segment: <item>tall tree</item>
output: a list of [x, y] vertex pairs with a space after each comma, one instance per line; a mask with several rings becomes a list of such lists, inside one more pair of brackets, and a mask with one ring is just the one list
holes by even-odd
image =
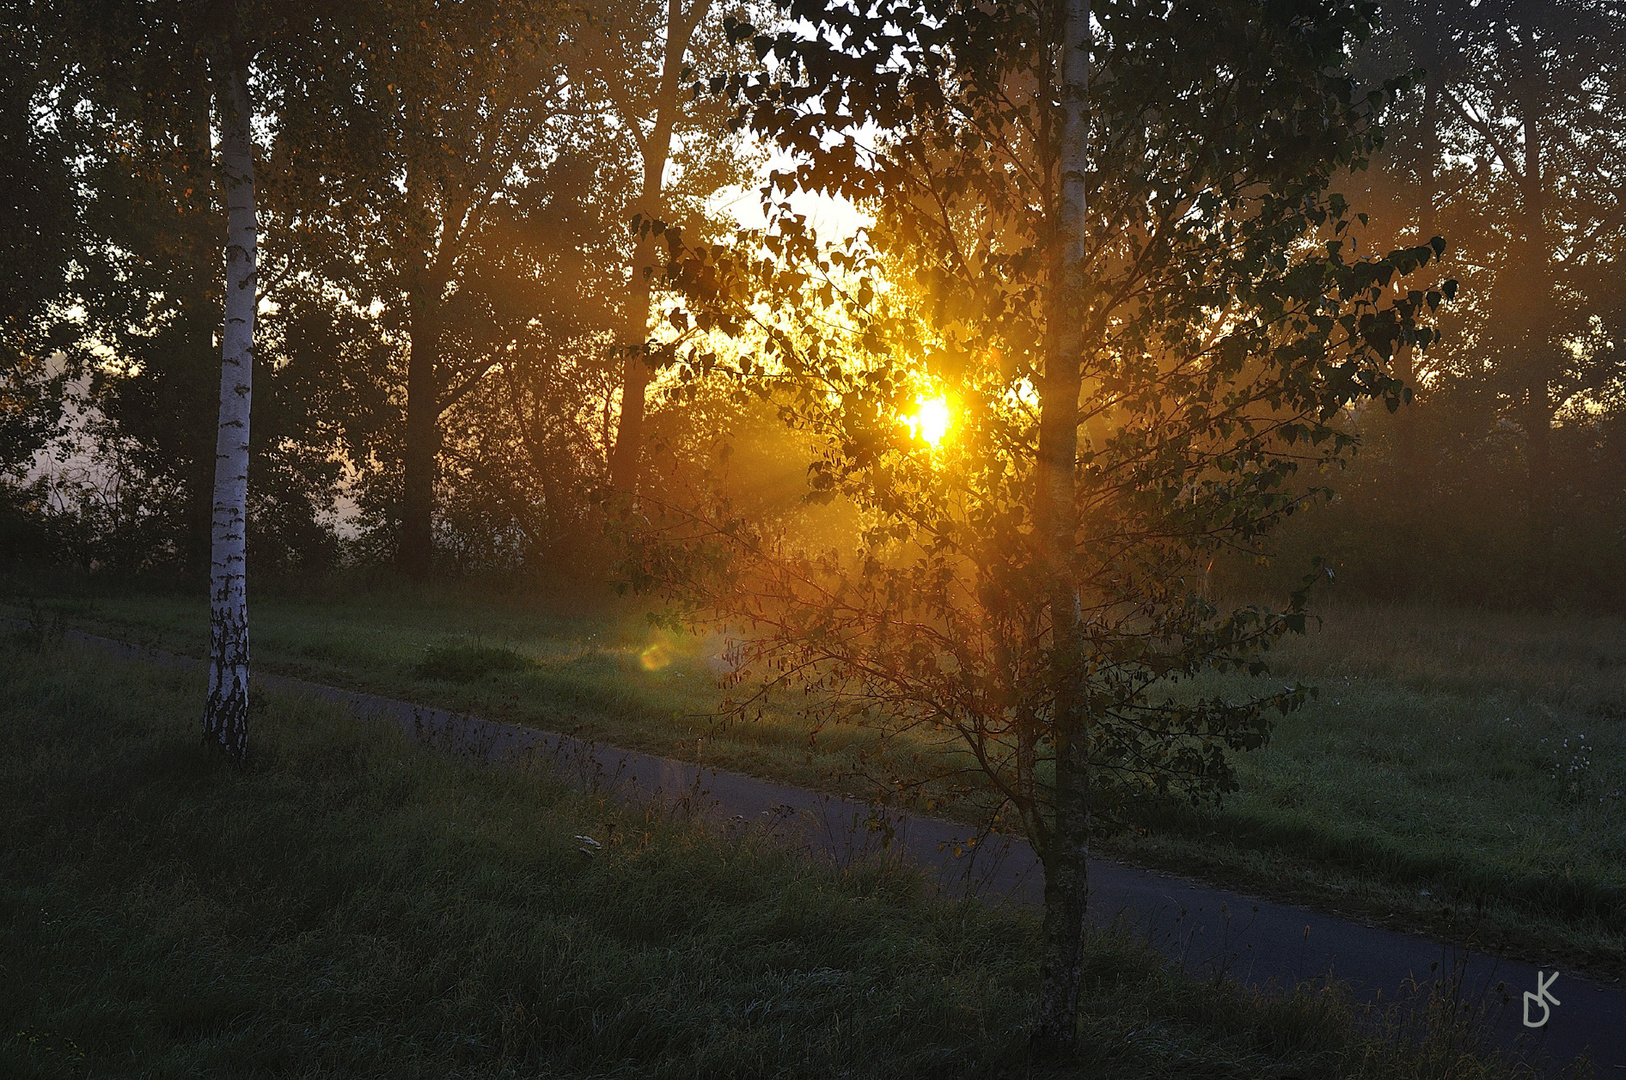
[[[1366, 234], [1382, 244], [1426, 244], [1439, 235], [1443, 162], [1441, 150], [1447, 86], [1461, 76], [1462, 60], [1452, 33], [1452, 11], [1433, 0], [1417, 0], [1396, 7], [1385, 34], [1375, 39], [1375, 45], [1396, 41], [1401, 48], [1377, 51], [1375, 70], [1393, 70], [1403, 56], [1424, 73], [1388, 126], [1385, 149], [1376, 156], [1362, 200], [1363, 208], [1380, 222]], [[1413, 508], [1424, 504], [1416, 494], [1427, 486], [1427, 464], [1419, 444], [1417, 409], [1401, 409], [1395, 415], [1395, 458], [1400, 500]], [[1395, 375], [1414, 393], [1421, 389], [1424, 373], [1416, 350], [1406, 348], [1397, 353]], [[1435, 267], [1423, 277], [1439, 277]]]
[[60, 371], [52, 371], [51, 354], [67, 343], [57, 331], [78, 229], [72, 189], [71, 136], [64, 128], [73, 118], [55, 116], [49, 99], [61, 76], [52, 27], [12, 6], [0, 14], [0, 504], [53, 433], [62, 411]]
[[120, 566], [119, 547], [199, 573], [209, 564], [222, 300], [221, 240], [227, 228], [213, 156], [207, 46], [214, 29], [208, 7], [184, 0], [176, 3], [60, 4], [60, 32], [74, 43], [57, 109], [78, 115], [77, 175], [86, 194], [74, 296], [82, 310], [82, 350], [91, 360], [91, 388], [101, 460], [128, 497], [121, 517], [143, 529], [139, 541], [126, 534], [102, 558]]
[[769, 207], [774, 226], [728, 247], [667, 239], [677, 253], [667, 273], [689, 305], [671, 320], [748, 337], [754, 345], [737, 365], [696, 343], [680, 370], [694, 381], [721, 371], [768, 398], [818, 449], [810, 468], [811, 498], [846, 500], [859, 524], [854, 550], [815, 552], [724, 507], [651, 507], [652, 528], [633, 533], [626, 570], [633, 584], [669, 586], [691, 620], [745, 631], [742, 708], [787, 684], [800, 684], [813, 710], [911, 737], [906, 769], [942, 762], [940, 780], [1021, 824], [1045, 866], [1045, 913], [1036, 1040], [1059, 1050], [1075, 1041], [1090, 840], [1148, 798], [1211, 798], [1235, 787], [1227, 752], [1261, 745], [1275, 713], [1297, 707], [1307, 691], [1291, 687], [1243, 701], [1203, 693], [1189, 681], [1208, 669], [1264, 672], [1263, 650], [1304, 623], [1302, 590], [1281, 608], [1215, 606], [1191, 573], [1218, 549], [1254, 549], [1310, 496], [1290, 481], [1345, 460], [1355, 444], [1339, 419], [1356, 402], [1398, 404], [1404, 387], [1389, 373], [1397, 349], [1432, 341], [1420, 321], [1444, 296], [1394, 287], [1439, 253], [1432, 245], [1356, 257], [1345, 236], [1354, 213], [1328, 185], [1375, 146], [1374, 112], [1400, 84], [1359, 95], [1344, 71], [1351, 42], [1371, 29], [1365, 5], [1146, 4], [895, 2], [860, 8], [791, 3], [788, 14], [811, 25], [754, 39], [772, 69], [730, 84], [752, 128], [802, 160], [774, 181], [776, 192], [835, 191], [869, 208], [876, 227], [840, 247], [821, 244], [789, 206]]
[[1593, 386], [1572, 345], [1603, 310], [1613, 286], [1596, 270], [1616, 264], [1626, 244], [1626, 220], [1618, 200], [1608, 196], [1626, 165], [1626, 143], [1617, 120], [1626, 104], [1626, 71], [1618, 52], [1621, 16], [1607, 5], [1508, 3], [1491, 6], [1462, 36], [1470, 76], [1452, 87], [1456, 124], [1473, 140], [1476, 157], [1492, 165], [1486, 180], [1500, 190], [1491, 205], [1499, 211], [1507, 242], [1495, 256], [1495, 280], [1489, 300], [1492, 320], [1488, 336], [1526, 445], [1527, 548], [1531, 575], [1539, 594], [1550, 594], [1555, 523], [1553, 430], [1560, 413]]
[[1053, 643], [1049, 674], [1055, 689], [1053, 712], [1055, 844], [1046, 866], [1044, 948], [1036, 1039], [1051, 1047], [1070, 1047], [1076, 1022], [1088, 886], [1090, 756], [1088, 702], [1085, 695], [1082, 604], [1074, 550], [1079, 527], [1076, 476], [1086, 317], [1085, 280], [1088, 269], [1087, 174], [1090, 162], [1088, 107], [1090, 12], [1088, 0], [1065, 0], [1061, 12], [1058, 93], [1061, 119], [1057, 152], [1057, 228], [1049, 243], [1047, 339], [1040, 382], [1035, 507], [1039, 546], [1049, 593], [1048, 602]]
[[241, 36], [237, 5], [233, 0], [222, 0], [215, 9], [215, 32], [209, 59], [209, 72], [220, 132], [220, 172], [228, 213], [222, 352], [211, 536], [209, 689], [204, 721], [204, 740], [221, 746], [239, 766], [246, 760], [248, 731], [249, 645], [246, 597], [246, 555], [249, 452], [255, 316], [259, 299], [256, 288], [257, 225], [248, 55]]
[[[1461, 415], [1453, 426], [1481, 424], [1475, 440], [1493, 442], [1498, 423], [1516, 430], [1525, 468], [1519, 497], [1523, 510], [1522, 599], [1546, 599], [1555, 587], [1554, 545], [1567, 520], [1596, 511], [1597, 498], [1564, 498], [1574, 479], [1557, 466], [1565, 427], [1585, 426], [1606, 409], [1608, 397], [1622, 376], [1599, 347], [1612, 338], [1613, 280], [1626, 247], [1626, 219], [1611, 191], [1626, 164], [1626, 131], [1620, 120], [1626, 100], [1626, 70], [1615, 46], [1626, 27], [1626, 13], [1616, 4], [1498, 0], [1461, 8], [1420, 0], [1400, 6], [1392, 29], [1405, 59], [1427, 72], [1410, 115], [1394, 126], [1378, 235], [1398, 240], [1439, 229], [1450, 234], [1460, 267], [1471, 286], [1444, 348], [1435, 352], [1424, 396], [1454, 393], [1456, 402], [1489, 401], [1488, 416]], [[1397, 446], [1404, 481], [1425, 476], [1423, 452], [1413, 431], [1402, 425]], [[1411, 504], [1413, 515], [1436, 515], [1440, 508], [1425, 499]]]
[[504, 259], [504, 226], [572, 144], [598, 137], [588, 126], [566, 123], [581, 114], [562, 57], [568, 11], [557, 2], [438, 4], [422, 0], [396, 0], [390, 3], [334, 5], [319, 16], [309, 56], [279, 63], [279, 192], [289, 215], [300, 223], [302, 267], [327, 281], [340, 303], [372, 316], [368, 380], [382, 421], [363, 438], [358, 464], [374, 456], [389, 480], [397, 564], [412, 578], [430, 573], [444, 415], [476, 389], [533, 329], [539, 313], [492, 297], [493, 264], [513, 271], [518, 263]]
[[463, 292], [481, 297], [487, 324], [525, 327], [525, 332], [497, 352], [499, 366], [444, 416], [441, 484], [437, 497], [437, 543], [440, 556], [449, 567], [515, 572], [593, 574], [603, 568], [592, 553], [599, 530], [592, 522], [612, 440], [605, 426], [619, 372], [607, 361], [608, 343], [621, 321], [625, 283], [622, 160], [573, 151], [550, 165], [545, 177], [499, 211], [485, 243], [479, 272]]
[[[632, 145], [638, 170], [636, 195], [626, 215], [646, 222], [688, 219], [692, 229], [706, 199], [721, 188], [741, 182], [750, 160], [739, 141], [725, 136], [726, 105], [717, 97], [690, 93], [695, 82], [719, 72], [732, 55], [721, 19], [712, 17], [713, 0], [607, 0], [593, 7], [582, 28], [583, 65], [600, 97], [608, 103], [617, 128]], [[618, 423], [610, 464], [610, 484], [623, 492], [637, 489], [644, 445], [647, 395], [656, 357], [651, 350], [651, 290], [656, 274], [657, 244], [648, 227], [635, 230], [618, 348], [621, 358]]]

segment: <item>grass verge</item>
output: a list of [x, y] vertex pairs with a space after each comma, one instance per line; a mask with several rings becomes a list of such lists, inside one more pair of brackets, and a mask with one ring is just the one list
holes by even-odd
[[1514, 1068], [1473, 1054], [1457, 1031], [1376, 1039], [1331, 992], [1264, 999], [1176, 977], [1139, 946], [1104, 935], [1090, 945], [1081, 1059], [1042, 1066], [1027, 1060], [1021, 1028], [1031, 1007], [1033, 922], [1030, 915], [929, 898], [914, 872], [882, 862], [837, 871], [793, 857], [757, 832], [725, 843], [698, 822], [569, 791], [536, 770], [474, 768], [421, 751], [397, 734], [302, 697], [270, 694], [256, 710], [253, 764], [240, 774], [196, 744], [196, 680], [63, 647], [38, 651], [0, 643], [0, 1069], [5, 1076], [862, 1077], [1039, 1076], [1211, 1077], [1364, 1076], [1479, 1078], [1513, 1075]]
[[[1268, 748], [1237, 758], [1242, 789], [1217, 811], [1171, 810], [1105, 849], [1120, 858], [1390, 926], [1420, 930], [1569, 969], [1626, 977], [1626, 621], [1617, 618], [1513, 615], [1428, 609], [1341, 607], [1310, 635], [1288, 641], [1273, 659], [1279, 677], [1310, 680], [1321, 696], [1281, 724]], [[873, 793], [858, 776], [861, 756], [875, 757], [874, 733], [850, 727], [827, 728], [813, 744], [805, 721], [792, 711], [770, 711], [760, 722], [720, 725], [714, 718], [716, 641], [674, 639], [652, 631], [636, 609], [594, 598], [570, 605], [461, 588], [387, 591], [345, 586], [336, 591], [259, 591], [253, 614], [255, 660], [267, 669], [579, 735], [639, 750], [693, 759], [807, 787], [862, 796]], [[98, 583], [71, 596], [61, 588], [41, 602], [44, 613], [103, 633], [202, 655], [207, 624], [202, 599], [168, 592], [111, 591]], [[1218, 689], [1248, 693], [1245, 680], [1229, 680]]]

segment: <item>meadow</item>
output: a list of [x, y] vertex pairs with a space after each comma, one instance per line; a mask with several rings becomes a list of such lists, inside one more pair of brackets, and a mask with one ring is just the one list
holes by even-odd
[[[1237, 758], [1241, 789], [1217, 808], [1169, 807], [1146, 813], [1135, 830], [1101, 845], [1105, 854], [1384, 925], [1435, 933], [1491, 950], [1611, 976], [1626, 974], [1626, 623], [1617, 617], [1343, 605], [1330, 606], [1304, 637], [1289, 639], [1272, 657], [1275, 679], [1308, 681], [1319, 693], [1306, 708], [1282, 721], [1266, 749]], [[581, 735], [601, 742], [691, 759], [823, 790], [873, 796], [860, 765], [878, 749], [873, 732], [853, 727], [827, 728], [812, 742], [807, 719], [791, 709], [770, 710], [760, 721], [723, 723], [716, 718], [716, 641], [675, 638], [652, 628], [637, 605], [606, 599], [547, 600], [461, 586], [403, 592], [341, 582], [322, 592], [303, 587], [257, 593], [252, 616], [255, 657], [261, 668]], [[201, 598], [170, 591], [96, 589], [61, 589], [9, 609], [41, 626], [72, 625], [200, 656], [207, 620]], [[1227, 678], [1208, 688], [1246, 694], [1248, 680]], [[970, 809], [949, 804], [939, 812], [967, 816]]]
[[561, 785], [536, 768], [482, 769], [417, 748], [403, 735], [302, 695], [265, 694], [256, 708], [254, 761], [240, 772], [197, 743], [196, 677], [13, 633], [0, 642], [0, 1049], [0, 1074], [21, 1078], [109, 1076], [636, 1077], [1450, 1077], [1465, 1080], [1520, 1075], [1517, 1067], [1474, 1053], [1471, 1030], [1356, 1012], [1333, 990], [1259, 996], [1173, 972], [1142, 944], [1102, 934], [1089, 943], [1080, 1057], [1067, 1063], [1030, 1061], [1023, 1028], [1032, 1006], [1036, 920], [1031, 913], [935, 897], [911, 868], [882, 860], [835, 867], [793, 855], [755, 830], [726, 841], [676, 807], [625, 807]]

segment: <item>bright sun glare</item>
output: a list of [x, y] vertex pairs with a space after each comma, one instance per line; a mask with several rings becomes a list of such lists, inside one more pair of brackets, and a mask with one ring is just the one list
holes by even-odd
[[947, 432], [950, 421], [950, 411], [947, 403], [942, 397], [928, 399], [917, 399], [917, 411], [908, 420], [911, 431], [932, 446], [936, 446]]

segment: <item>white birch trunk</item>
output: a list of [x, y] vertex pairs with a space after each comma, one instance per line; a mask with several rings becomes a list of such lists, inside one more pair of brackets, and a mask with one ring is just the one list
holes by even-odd
[[[1087, 171], [1089, 143], [1088, 93], [1090, 73], [1090, 0], [1068, 0], [1063, 49], [1063, 105], [1065, 121], [1061, 152], [1061, 227], [1066, 245], [1063, 252], [1064, 270], [1070, 290], [1082, 291], [1086, 249]], [[1067, 330], [1082, 353], [1082, 323], [1069, 322]]]
[[239, 766], [246, 759], [249, 676], [249, 660], [245, 568], [246, 511], [254, 320], [256, 305], [256, 211], [247, 72], [231, 50], [224, 49], [212, 75], [221, 131], [221, 163], [228, 210], [228, 236], [221, 381], [211, 537], [211, 641], [208, 696], [204, 726], [204, 742], [221, 746]]
[[1075, 1043], [1085, 932], [1088, 878], [1090, 716], [1082, 690], [1079, 588], [1074, 564], [1077, 539], [1076, 478], [1080, 394], [1084, 353], [1084, 281], [1090, 15], [1089, 0], [1063, 0], [1061, 67], [1062, 128], [1058, 150], [1059, 192], [1057, 243], [1050, 284], [1050, 347], [1041, 399], [1039, 458], [1041, 527], [1047, 567], [1055, 695], [1052, 720], [1055, 766], [1054, 825], [1041, 853], [1045, 877], [1041, 983], [1033, 1041], [1044, 1051], [1070, 1053]]

